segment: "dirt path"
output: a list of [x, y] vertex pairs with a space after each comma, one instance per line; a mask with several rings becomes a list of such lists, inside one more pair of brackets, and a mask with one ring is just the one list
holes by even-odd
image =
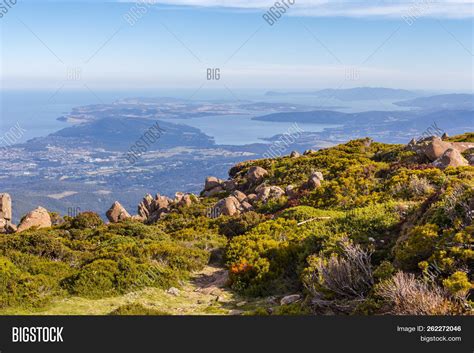
[[182, 289], [182, 293], [180, 293], [196, 303], [199, 308], [202, 304], [207, 305], [203, 311], [212, 314], [241, 315], [247, 311], [251, 311], [256, 308], [257, 300], [246, 300], [230, 289], [228, 285], [229, 279], [227, 270], [221, 267], [209, 265], [199, 272], [194, 274], [192, 278]]

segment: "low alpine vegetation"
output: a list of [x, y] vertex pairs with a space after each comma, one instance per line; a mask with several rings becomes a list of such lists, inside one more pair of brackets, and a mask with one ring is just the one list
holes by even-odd
[[[406, 146], [377, 143], [366, 138], [330, 148], [274, 159], [264, 159], [240, 163], [229, 170], [230, 180], [209, 177], [201, 196], [180, 194], [173, 200], [160, 195], [147, 195], [139, 207], [139, 215], [131, 217], [117, 202], [107, 214], [111, 223], [106, 224], [96, 213], [86, 212], [73, 218], [56, 216], [53, 227], [33, 228], [17, 233], [0, 235], [0, 308], [44, 307], [58, 299], [72, 296], [93, 299], [113, 297], [151, 287], [166, 289], [181, 286], [194, 273], [204, 268], [210, 261], [228, 271], [228, 285], [234, 293], [250, 300], [265, 300], [276, 305], [276, 309], [266, 307], [251, 312], [255, 314], [362, 314], [433, 315], [472, 314], [473, 306], [474, 167], [461, 158], [457, 161], [434, 159], [428, 147], [440, 141], [433, 139]], [[159, 315], [164, 313], [132, 303], [111, 312], [115, 315]], [[445, 140], [456, 148], [456, 143], [472, 141], [470, 133]]]

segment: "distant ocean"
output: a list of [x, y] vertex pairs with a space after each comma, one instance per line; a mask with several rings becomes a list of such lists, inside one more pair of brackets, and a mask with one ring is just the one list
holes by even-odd
[[[58, 121], [57, 118], [69, 113], [74, 107], [93, 104], [104, 104], [111, 103], [118, 99], [133, 97], [164, 97], [189, 98], [196, 92], [192, 90], [157, 90], [135, 91], [98, 91], [93, 93], [85, 89], [80, 91], [71, 91], [61, 90], [57, 92], [51, 91], [0, 91], [0, 137], [15, 125], [21, 127], [25, 132], [16, 143], [25, 141], [35, 137], [45, 136], [70, 125], [65, 122]], [[240, 116], [230, 115], [226, 116], [171, 120], [170, 121], [195, 127], [215, 139], [216, 143], [221, 144], [238, 145], [263, 142], [262, 138], [266, 138], [285, 133], [291, 123], [287, 123], [252, 121], [250, 116]], [[228, 96], [228, 92], [202, 91], [194, 99], [213, 100], [225, 99], [229, 100], [233, 98]], [[247, 92], [238, 92], [240, 100], [251, 99], [264, 101], [264, 92]], [[301, 129], [310, 132], [320, 131], [332, 125], [310, 124], [300, 124]]]
[[84, 91], [66, 91], [60, 90], [59, 92], [51, 91], [0, 91], [0, 137], [12, 127], [18, 124], [25, 132], [19, 142], [22, 142], [35, 137], [45, 136], [68, 126], [68, 124], [57, 120], [57, 118], [69, 113], [74, 107], [93, 104], [110, 103], [117, 99], [129, 97], [131, 93], [119, 92], [102, 92], [92, 93], [84, 89]]
[[68, 126], [65, 122], [58, 121], [57, 118], [69, 113], [74, 107], [86, 105], [111, 103], [119, 99], [135, 97], [163, 97], [186, 98], [193, 97], [197, 99], [228, 99], [229, 92], [202, 90], [198, 92], [192, 89], [186, 90], [152, 90], [130, 91], [98, 91], [92, 92], [84, 88], [84, 90], [34, 91], [28, 90], [8, 90], [0, 91], [0, 136], [17, 124], [26, 131], [19, 142], [25, 141], [34, 137], [44, 136]]

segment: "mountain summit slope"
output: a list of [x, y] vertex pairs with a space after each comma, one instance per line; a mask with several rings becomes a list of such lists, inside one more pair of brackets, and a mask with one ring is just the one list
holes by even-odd
[[[307, 151], [280, 158], [248, 161], [237, 164], [229, 172], [229, 180], [207, 177], [201, 195], [177, 193], [175, 198], [147, 195], [137, 208], [138, 214], [120, 209], [121, 217], [112, 217], [118, 212], [109, 212], [111, 223], [106, 224], [93, 212], [84, 212], [73, 218], [50, 214], [53, 227], [38, 229], [33, 227], [20, 233], [0, 235], [0, 273], [5, 280], [0, 282], [0, 311], [11, 313], [68, 311], [64, 303], [78, 303], [83, 297], [90, 303], [109, 303], [111, 313], [179, 313], [180, 291], [190, 287], [194, 274], [212, 264], [219, 273], [219, 285], [206, 290], [207, 310], [201, 299], [199, 312], [226, 314], [354, 314], [375, 315], [379, 314], [424, 315], [472, 314], [474, 179], [472, 132], [461, 136], [430, 137], [402, 145], [381, 144], [366, 138], [318, 151]], [[125, 297], [132, 307], [120, 307], [124, 300], [103, 300]], [[157, 289], [164, 292], [145, 297]]]

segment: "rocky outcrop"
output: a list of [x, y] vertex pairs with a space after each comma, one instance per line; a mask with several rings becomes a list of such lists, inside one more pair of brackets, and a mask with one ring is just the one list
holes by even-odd
[[257, 199], [257, 195], [253, 193], [251, 195], [250, 193], [247, 197], [247, 201], [251, 203], [254, 203]]
[[230, 192], [236, 190], [237, 186], [236, 182], [233, 180], [226, 180], [228, 181], [224, 181], [223, 185], [225, 190], [228, 192]]
[[268, 186], [262, 185], [256, 188], [257, 196], [256, 200], [265, 203], [272, 199], [278, 199], [285, 195], [285, 191], [281, 188], [277, 186]]
[[224, 181], [215, 177], [211, 177], [213, 176], [206, 178], [205, 182], [205, 186], [204, 190], [207, 191], [212, 190], [212, 189], [217, 187], [221, 187]]
[[448, 142], [442, 141], [440, 137], [435, 137], [430, 141], [429, 141], [421, 146], [423, 153], [427, 156], [430, 161], [434, 161], [442, 156], [445, 151], [450, 148], [451, 148], [451, 144]]
[[254, 184], [255, 184], [263, 180], [264, 177], [268, 175], [268, 171], [258, 166], [255, 166], [250, 168], [246, 175], [248, 181], [249, 181]]
[[138, 215], [147, 223], [153, 223], [157, 221], [164, 214], [168, 213], [170, 205], [173, 201], [168, 197], [157, 194], [154, 199], [150, 194], [147, 194], [142, 201], [138, 206]]
[[203, 192], [202, 195], [204, 197], [213, 197], [217, 196], [222, 193], [226, 191], [223, 187], [219, 186], [216, 187], [211, 189]]
[[240, 203], [237, 198], [233, 196], [230, 196], [220, 200], [215, 206], [216, 211], [220, 215], [230, 216], [239, 215], [242, 211], [242, 207]]
[[9, 194], [5, 193], [1, 194], [0, 195], [0, 219], [4, 219], [10, 221], [11, 221], [12, 217], [12, 211], [11, 198]]
[[253, 209], [253, 205], [247, 201], [243, 201], [242, 203], [241, 201], [241, 208], [242, 208], [244, 212], [252, 211]]
[[11, 223], [7, 223], [5, 229], [5, 233], [9, 234], [16, 233], [18, 230], [17, 226], [15, 224]]
[[444, 169], [448, 167], [455, 167], [468, 166], [469, 164], [467, 160], [462, 156], [460, 152], [455, 149], [451, 148], [449, 148], [444, 152], [442, 156], [441, 156], [433, 162], [433, 166], [443, 169]]
[[317, 172], [313, 172], [308, 180], [303, 186], [303, 188], [309, 190], [313, 190], [320, 187], [322, 182], [323, 181], [324, 181], [323, 173], [315, 171]]
[[6, 193], [2, 193], [0, 196], [0, 233], [13, 233], [15, 230], [15, 226], [11, 223], [12, 217], [12, 206], [11, 199], [10, 195]]
[[[442, 138], [435, 136], [431, 136], [417, 141], [413, 139], [407, 146], [408, 149], [413, 151], [422, 156], [426, 157], [430, 162], [434, 162], [441, 158], [449, 148], [460, 153], [462, 153], [470, 148], [474, 148], [474, 143], [462, 142], [449, 142]], [[445, 164], [438, 162], [432, 164], [441, 166]]]
[[138, 216], [131, 217], [149, 224], [157, 222], [160, 219], [171, 212], [178, 207], [190, 207], [193, 203], [198, 202], [198, 198], [192, 194], [177, 192], [174, 199], [159, 194], [158, 193], [154, 199], [150, 194], [147, 194], [138, 206]]
[[189, 194], [185, 194], [178, 202], [177, 205], [180, 207], [190, 207], [194, 202], [195, 198], [193, 195]]
[[231, 180], [224, 181], [215, 177], [207, 177], [205, 183], [204, 190], [200, 193], [204, 197], [215, 197], [222, 193], [235, 191], [236, 187], [235, 182]]
[[452, 142], [451, 144], [453, 149], [455, 149], [461, 153], [463, 153], [468, 150], [473, 149], [474, 149], [474, 143], [470, 142]]
[[297, 158], [301, 157], [301, 154], [300, 153], [296, 151], [292, 151], [290, 155], [290, 158]]
[[213, 218], [221, 215], [232, 216], [236, 215], [253, 210], [253, 205], [251, 204], [257, 200], [257, 195], [253, 194], [248, 196], [244, 193], [240, 191], [236, 190], [232, 194], [231, 196], [224, 198], [217, 202], [213, 209]]
[[138, 215], [143, 218], [146, 223], [153, 223], [160, 219], [160, 217], [168, 212], [169, 205], [171, 204], [172, 200], [165, 196], [157, 194], [155, 198], [148, 193], [143, 199], [143, 200], [138, 206]]
[[233, 192], [232, 195], [233, 196], [240, 202], [246, 201], [247, 197], [243, 192], [237, 190]]
[[34, 210], [28, 213], [22, 220], [18, 227], [17, 232], [19, 233], [32, 228], [47, 228], [52, 226], [51, 218], [47, 210], [43, 207], [39, 207]]
[[[171, 201], [177, 204], [179, 204], [183, 199], [185, 195], [185, 193], [181, 192], [176, 192], [175, 195], [175, 197], [173, 201]], [[158, 198], [158, 195], [157, 196]]]
[[130, 214], [129, 214], [123, 206], [117, 201], [115, 201], [113, 205], [111, 207], [106, 213], [106, 215], [108, 219], [111, 223], [118, 223], [126, 220], [131, 218]]
[[470, 148], [463, 153], [465, 157], [469, 164], [469, 165], [474, 166], [474, 148]]

